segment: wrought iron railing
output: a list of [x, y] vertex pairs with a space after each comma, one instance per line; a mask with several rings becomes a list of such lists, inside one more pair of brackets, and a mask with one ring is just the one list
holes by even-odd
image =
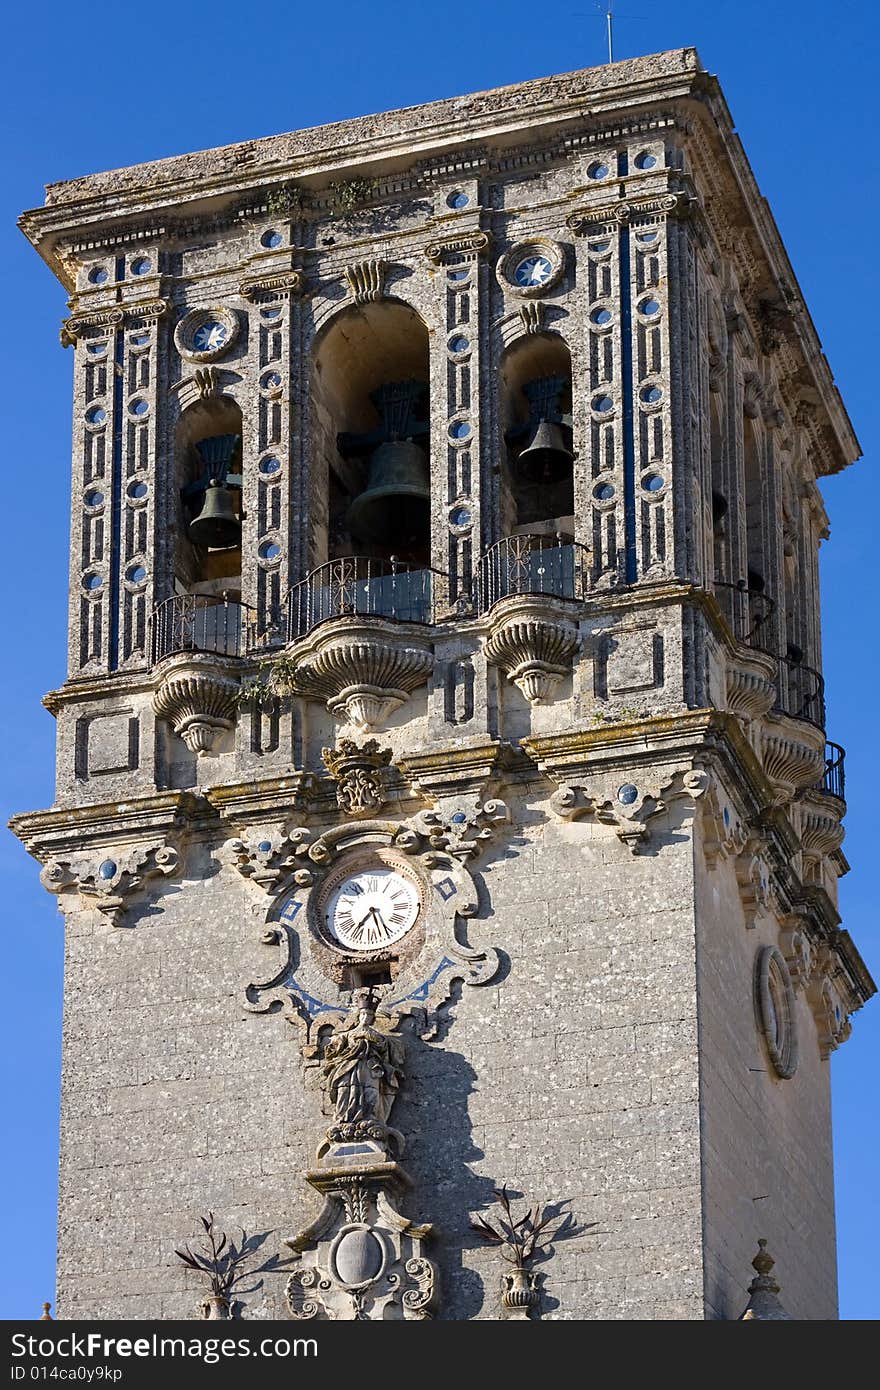
[[788, 657], [780, 657], [778, 661], [776, 708], [794, 718], [807, 720], [824, 731], [826, 718], [823, 676], [819, 672], [802, 662]]
[[772, 652], [774, 647], [773, 626], [772, 621], [775, 605], [771, 597], [762, 591], [750, 587], [745, 579], [734, 583], [716, 578], [713, 583], [716, 598], [732, 633], [738, 640], [758, 649]]
[[327, 562], [291, 588], [287, 596], [287, 641], [297, 640], [325, 621], [344, 616], [377, 616], [402, 622], [429, 624], [433, 618], [433, 571], [393, 560], [387, 561], [363, 557], [352, 557]]
[[845, 801], [845, 751], [843, 747], [827, 740], [825, 750], [825, 765], [823, 777], [820, 785], [823, 792]]
[[585, 598], [587, 587], [587, 548], [579, 543], [563, 541], [560, 537], [543, 534], [525, 534], [504, 538], [492, 546], [481, 556], [478, 583], [479, 607], [485, 612], [501, 599], [516, 595], [544, 595], [580, 601]]
[[242, 656], [252, 644], [251, 637], [255, 631], [254, 610], [225, 596], [220, 597], [195, 594], [173, 595], [154, 609], [151, 618], [151, 650], [154, 663], [173, 654], [189, 652], [205, 652], [234, 657]]

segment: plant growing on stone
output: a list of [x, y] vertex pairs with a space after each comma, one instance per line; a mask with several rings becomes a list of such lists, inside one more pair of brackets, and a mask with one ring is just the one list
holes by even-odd
[[534, 1259], [555, 1239], [568, 1232], [572, 1224], [571, 1214], [565, 1214], [557, 1219], [558, 1214], [549, 1206], [536, 1205], [527, 1209], [519, 1220], [515, 1220], [506, 1186], [493, 1190], [493, 1194], [504, 1214], [494, 1225], [478, 1214], [469, 1224], [488, 1243], [498, 1247], [503, 1258], [519, 1269], [527, 1269]]
[[236, 702], [240, 708], [250, 706], [260, 708], [270, 708], [277, 701], [293, 693], [293, 681], [295, 666], [284, 653], [260, 658], [256, 675], [240, 687], [237, 693]]
[[269, 212], [275, 215], [289, 214], [302, 208], [304, 201], [304, 190], [294, 183], [286, 183], [270, 189], [266, 198], [266, 205]]
[[345, 216], [351, 213], [370, 199], [375, 191], [375, 184], [372, 179], [356, 179], [342, 181], [334, 181], [329, 184], [332, 205], [335, 211]]
[[278, 1266], [277, 1256], [273, 1256], [258, 1267], [249, 1266], [250, 1259], [266, 1239], [266, 1234], [249, 1236], [242, 1228], [238, 1244], [216, 1228], [213, 1211], [200, 1218], [205, 1234], [201, 1247], [194, 1250], [188, 1244], [174, 1252], [185, 1266], [208, 1279], [212, 1295], [229, 1301], [233, 1292], [242, 1281], [255, 1275], [270, 1271]]

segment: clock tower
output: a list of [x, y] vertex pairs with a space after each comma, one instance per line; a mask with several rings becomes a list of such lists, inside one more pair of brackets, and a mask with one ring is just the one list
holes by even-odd
[[[829, 1057], [875, 988], [838, 915], [845, 759], [825, 729], [818, 598], [818, 548], [828, 526], [816, 480], [854, 462], [860, 452], [773, 220], [757, 188], [717, 82], [688, 49], [54, 184], [21, 226], [71, 296], [61, 335], [75, 362], [69, 672], [45, 701], [58, 723], [57, 804], [13, 821], [65, 917], [66, 952], [58, 1303], [63, 1318], [284, 1317], [292, 1319], [728, 1319], [761, 1316], [836, 1317]], [[228, 1298], [211, 1297], [176, 1252], [208, 1211], [227, 1233], [245, 1226], [280, 1262]], [[538, 1201], [532, 1249], [498, 1224]]]

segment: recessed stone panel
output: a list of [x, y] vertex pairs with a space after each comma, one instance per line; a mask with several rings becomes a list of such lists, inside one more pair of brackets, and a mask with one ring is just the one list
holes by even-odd
[[76, 776], [81, 779], [136, 770], [139, 763], [139, 719], [131, 710], [125, 709], [106, 714], [82, 717], [77, 721], [76, 742]]

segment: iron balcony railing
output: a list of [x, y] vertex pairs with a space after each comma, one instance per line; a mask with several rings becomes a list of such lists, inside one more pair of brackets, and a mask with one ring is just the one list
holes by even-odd
[[479, 608], [484, 612], [503, 598], [518, 595], [545, 595], [582, 602], [587, 592], [587, 548], [579, 543], [563, 541], [560, 537], [543, 534], [523, 534], [501, 539], [481, 556], [478, 583]]
[[765, 592], [749, 587], [745, 579], [734, 583], [716, 578], [713, 582], [716, 598], [732, 633], [738, 640], [755, 648], [772, 652], [774, 647], [773, 626], [772, 620], [775, 607], [774, 601]]
[[780, 657], [778, 661], [776, 708], [791, 717], [806, 720], [824, 731], [826, 722], [826, 714], [823, 677], [819, 672], [800, 661], [787, 657]]
[[845, 801], [845, 751], [843, 747], [827, 740], [825, 750], [825, 768], [820, 788], [826, 793]]
[[352, 557], [327, 562], [291, 588], [287, 596], [287, 641], [296, 641], [327, 620], [345, 616], [376, 616], [401, 622], [427, 624], [433, 620], [433, 571], [393, 560], [387, 561], [363, 557]]
[[233, 657], [243, 656], [252, 644], [251, 639], [256, 630], [254, 610], [225, 596], [219, 597], [196, 594], [173, 595], [154, 609], [151, 619], [151, 650], [154, 663], [174, 654], [189, 652], [204, 652]]

